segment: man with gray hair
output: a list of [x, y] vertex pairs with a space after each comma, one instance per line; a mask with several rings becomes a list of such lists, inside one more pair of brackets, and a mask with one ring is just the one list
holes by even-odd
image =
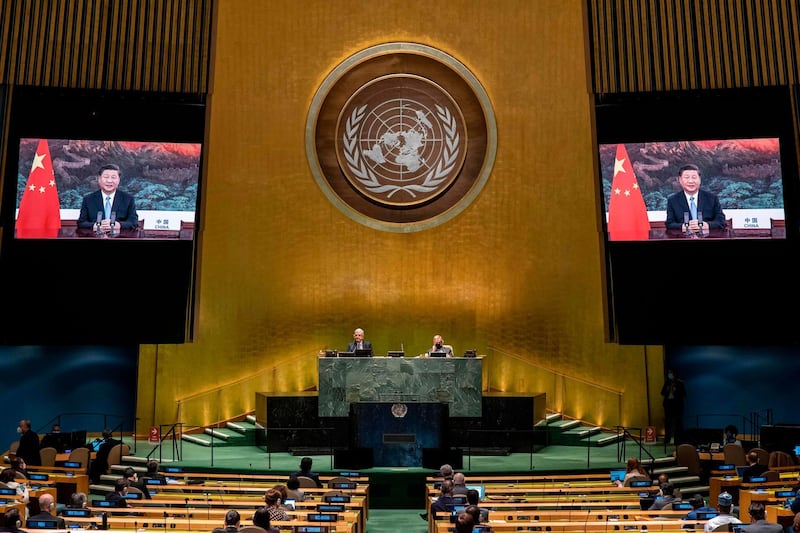
[[468, 489], [466, 486], [466, 482], [465, 475], [461, 472], [453, 474], [454, 490], [454, 495], [467, 495]]

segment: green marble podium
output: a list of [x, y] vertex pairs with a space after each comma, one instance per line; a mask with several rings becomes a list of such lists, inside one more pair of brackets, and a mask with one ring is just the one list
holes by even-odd
[[415, 402], [434, 402], [449, 403], [449, 417], [480, 417], [482, 410], [482, 357], [473, 358], [456, 357], [452, 358], [363, 357], [319, 357], [318, 409], [320, 417], [347, 417], [350, 412], [350, 404], [365, 401], [406, 403]]

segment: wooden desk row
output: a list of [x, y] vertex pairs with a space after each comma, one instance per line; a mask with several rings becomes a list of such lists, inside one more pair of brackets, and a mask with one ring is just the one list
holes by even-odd
[[[616, 531], [635, 531], [684, 532], [688, 529], [703, 530], [705, 521], [662, 520], [638, 521], [588, 521], [559, 521], [541, 522], [531, 521], [527, 522], [519, 521], [490, 521], [482, 525], [489, 525], [494, 533], [527, 531], [570, 532], [601, 531], [606, 533]], [[449, 533], [453, 524], [438, 521], [434, 533]]]
[[769, 492], [773, 492], [789, 485], [793, 485], [796, 481], [796, 473], [790, 472], [785, 476], [781, 473], [781, 480], [772, 482], [756, 483], [744, 483], [742, 479], [736, 476], [713, 477], [709, 479], [709, 506], [716, 507], [718, 503], [718, 497], [721, 492], [736, 490], [742, 492], [755, 490], [759, 488], [763, 488]]
[[[153, 518], [138, 516], [106, 516], [106, 522], [109, 528], [114, 529], [134, 530], [145, 529], [181, 530], [186, 531], [202, 531], [207, 532], [222, 526], [221, 521], [217, 519], [197, 518], [193, 519], [188, 517], [181, 518], [169, 517]], [[328, 533], [358, 533], [356, 521], [349, 521], [342, 520], [331, 523], [313, 522], [305, 520], [294, 520], [290, 521], [272, 521], [270, 526], [291, 530], [296, 526], [325, 526], [330, 528]], [[67, 522], [85, 527], [102, 524], [102, 517], [76, 518], [72, 517]], [[241, 525], [252, 525], [252, 521], [243, 517]]]

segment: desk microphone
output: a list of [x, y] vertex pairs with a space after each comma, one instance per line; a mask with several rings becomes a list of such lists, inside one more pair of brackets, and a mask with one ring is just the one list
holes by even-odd
[[103, 216], [103, 212], [102, 211], [98, 211], [97, 216], [95, 227], [95, 229], [96, 233], [100, 233], [100, 228]]
[[701, 230], [702, 230], [703, 224], [703, 216], [702, 211], [698, 211], [698, 224]]
[[689, 214], [688, 212], [684, 212], [683, 215], [685, 232], [689, 233]]
[[112, 234], [114, 230], [114, 226], [116, 219], [116, 212], [114, 211], [112, 211], [110, 215], [110, 220], [111, 232]]

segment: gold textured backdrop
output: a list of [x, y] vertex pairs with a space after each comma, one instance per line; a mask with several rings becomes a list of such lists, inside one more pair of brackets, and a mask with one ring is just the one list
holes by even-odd
[[[473, 348], [486, 355], [484, 387], [518, 394], [548, 392], [548, 407], [603, 424], [642, 425], [649, 420], [645, 364], [660, 368], [660, 351], [605, 343], [602, 261], [595, 185], [585, 17], [582, 0], [445, 1], [433, 3], [312, 1], [220, 2], [217, 6], [211, 70], [211, 105], [196, 335], [194, 344], [142, 346], [138, 402], [139, 432], [152, 423], [184, 422], [196, 426], [239, 415], [254, 408], [254, 391], [305, 391], [316, 387], [316, 353], [323, 348], [344, 349], [354, 327], [364, 327], [378, 354], [403, 346], [407, 354], [423, 353], [438, 332], [460, 353]], [[366, 46], [406, 40], [436, 47], [460, 60], [477, 76], [489, 94], [497, 119], [498, 145], [495, 167], [484, 190], [463, 214], [435, 229], [409, 234], [380, 232], [355, 223], [330, 204], [316, 185], [305, 158], [304, 129], [308, 107], [319, 84], [338, 63]]]

